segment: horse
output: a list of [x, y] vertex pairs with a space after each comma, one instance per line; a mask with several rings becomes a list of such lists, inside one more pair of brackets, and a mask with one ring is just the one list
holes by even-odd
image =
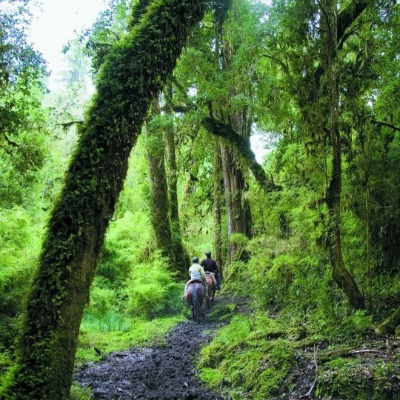
[[207, 308], [210, 309], [212, 304], [214, 303], [214, 299], [216, 290], [216, 283], [215, 274], [211, 272], [206, 272], [206, 279], [208, 287], [208, 291], [207, 304]]
[[188, 285], [186, 295], [186, 302], [190, 305], [192, 312], [192, 319], [199, 323], [200, 321], [205, 319], [205, 314], [203, 308], [203, 304], [205, 296], [205, 290], [203, 285], [201, 281], [196, 281], [192, 280]]

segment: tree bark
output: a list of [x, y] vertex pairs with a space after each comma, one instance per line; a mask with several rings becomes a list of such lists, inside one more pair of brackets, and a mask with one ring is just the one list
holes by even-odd
[[281, 189], [280, 187], [276, 186], [272, 179], [267, 176], [263, 168], [256, 160], [256, 158], [247, 141], [244, 137], [240, 135], [230, 126], [215, 118], [209, 117], [205, 117], [202, 122], [204, 127], [211, 133], [216, 136], [224, 138], [226, 142], [234, 146], [240, 155], [248, 166], [257, 182], [265, 192], [269, 192]]
[[328, 244], [333, 278], [337, 284], [345, 293], [352, 307], [356, 309], [365, 309], [365, 304], [364, 299], [353, 278], [348, 272], [345, 266], [342, 253], [340, 220], [341, 220], [342, 163], [341, 156], [341, 141], [339, 125], [339, 98], [338, 81], [335, 70], [335, 64], [337, 48], [337, 23], [336, 0], [327, 0], [323, 2], [323, 7], [325, 34], [326, 70], [329, 95], [329, 109], [330, 123], [328, 123], [330, 134], [332, 149], [332, 174], [327, 192], [327, 203], [329, 211]]
[[140, 25], [113, 47], [101, 68], [95, 98], [85, 122], [79, 129], [80, 139], [67, 173], [64, 187], [49, 221], [38, 268], [27, 304], [27, 310], [21, 335], [17, 362], [0, 394], [2, 399], [63, 400], [68, 398], [71, 384], [79, 329], [84, 307], [87, 302], [97, 260], [108, 224], [113, 212], [127, 172], [129, 155], [139, 133], [151, 101], [158, 94], [174, 67], [191, 29], [203, 16], [206, 2], [195, 0], [166, 0], [153, 5]]
[[[178, 191], [177, 184], [178, 180], [176, 159], [174, 127], [171, 121], [171, 124], [167, 124], [165, 131], [166, 155], [168, 194], [169, 214], [172, 237], [172, 253], [173, 251], [176, 269], [182, 273], [186, 279], [187, 273], [187, 268], [190, 263], [190, 259], [183, 245], [182, 239], [180, 219], [179, 214]], [[172, 99], [172, 85], [169, 83], [166, 92], [168, 93], [168, 97]], [[166, 115], [172, 118], [172, 109], [167, 105], [166, 110]]]
[[[246, 184], [242, 167], [239, 161], [239, 154], [236, 148], [231, 147], [221, 142], [221, 157], [224, 181], [225, 200], [226, 204], [228, 225], [228, 238], [235, 233], [239, 233], [247, 236], [251, 236], [251, 214], [249, 205], [247, 201], [243, 196]], [[222, 122], [221, 126], [228, 126], [233, 128], [229, 131], [238, 132], [242, 136], [245, 141], [248, 140], [250, 127], [246, 106], [236, 111], [230, 111], [228, 107], [224, 104], [212, 104], [210, 108], [210, 118], [204, 120], [202, 124], [211, 128], [210, 121], [215, 121], [215, 118], [219, 118]], [[229, 73], [232, 54], [228, 51], [223, 51], [230, 48], [229, 43], [224, 43], [223, 24], [227, 16], [227, 12], [231, 6], [231, 0], [226, 0], [216, 5], [215, 14], [215, 18], [216, 46], [214, 54], [217, 69]], [[234, 243], [230, 243], [228, 247], [228, 252], [227, 263], [232, 262], [236, 255]], [[230, 92], [227, 96], [232, 96], [239, 90], [232, 85]], [[213, 109], [218, 111], [213, 113]], [[215, 130], [211, 132], [215, 135]], [[229, 104], [229, 100], [225, 103]]]
[[146, 155], [149, 178], [150, 190], [151, 221], [156, 242], [156, 246], [161, 252], [163, 256], [169, 258], [172, 263], [174, 260], [174, 255], [172, 249], [172, 238], [169, 215], [169, 206], [167, 190], [167, 182], [164, 159], [165, 153], [165, 148], [163, 140], [163, 132], [151, 118], [158, 118], [160, 113], [158, 102], [157, 100], [153, 103], [151, 116], [146, 125]]
[[221, 178], [221, 164], [220, 147], [219, 143], [218, 138], [214, 138], [214, 155], [213, 164], [214, 168], [213, 175], [213, 198], [214, 222], [215, 226], [214, 235], [214, 251], [215, 257], [214, 257], [221, 269], [220, 272], [223, 276], [222, 243], [222, 238], [221, 234], [222, 230], [221, 219], [221, 186], [220, 182]]

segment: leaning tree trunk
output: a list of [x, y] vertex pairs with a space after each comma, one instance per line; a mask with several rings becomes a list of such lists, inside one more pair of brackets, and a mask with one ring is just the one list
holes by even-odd
[[327, 202], [329, 213], [328, 242], [329, 252], [333, 278], [337, 284], [345, 293], [352, 307], [356, 309], [365, 309], [365, 304], [364, 299], [354, 280], [345, 267], [342, 253], [340, 219], [341, 221], [341, 192], [342, 188], [341, 183], [342, 174], [341, 165], [341, 142], [339, 126], [339, 95], [337, 75], [335, 69], [335, 61], [337, 49], [337, 21], [336, 0], [326, 0], [323, 4], [323, 12], [325, 19], [325, 44], [327, 72], [327, 78], [329, 97], [330, 134], [332, 150], [332, 174], [327, 193]]
[[0, 394], [1, 399], [60, 400], [68, 399], [71, 384], [79, 329], [84, 307], [87, 302], [97, 260], [108, 224], [113, 212], [126, 175], [130, 151], [135, 143], [150, 104], [174, 68], [191, 28], [202, 18], [205, 10], [205, 2], [197, 0], [165, 0], [152, 4], [141, 24], [112, 49], [100, 71], [97, 92], [88, 115], [80, 130], [80, 139], [67, 173], [63, 190], [48, 223], [46, 238], [43, 244], [39, 265], [27, 303], [27, 311], [22, 329], [17, 362]]

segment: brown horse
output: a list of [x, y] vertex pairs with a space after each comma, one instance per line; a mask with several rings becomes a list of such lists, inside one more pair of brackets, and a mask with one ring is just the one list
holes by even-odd
[[205, 296], [205, 290], [203, 284], [199, 281], [191, 281], [188, 285], [186, 295], [186, 302], [190, 305], [192, 312], [192, 318], [198, 323], [205, 318], [205, 314], [203, 308], [203, 304]]
[[208, 310], [214, 302], [214, 300], [216, 289], [216, 283], [215, 274], [211, 272], [206, 272], [206, 279], [208, 287], [208, 290], [207, 305]]

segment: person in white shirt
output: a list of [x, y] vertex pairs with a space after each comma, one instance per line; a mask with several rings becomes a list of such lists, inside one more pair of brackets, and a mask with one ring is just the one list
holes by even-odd
[[205, 289], [205, 296], [207, 299], [208, 295], [208, 286], [206, 280], [205, 272], [203, 268], [199, 263], [199, 259], [197, 257], [193, 257], [192, 260], [193, 264], [190, 266], [189, 271], [190, 280], [186, 282], [184, 292], [183, 298], [186, 299], [186, 294], [188, 285], [194, 280], [197, 280], [202, 281], [203, 285]]

